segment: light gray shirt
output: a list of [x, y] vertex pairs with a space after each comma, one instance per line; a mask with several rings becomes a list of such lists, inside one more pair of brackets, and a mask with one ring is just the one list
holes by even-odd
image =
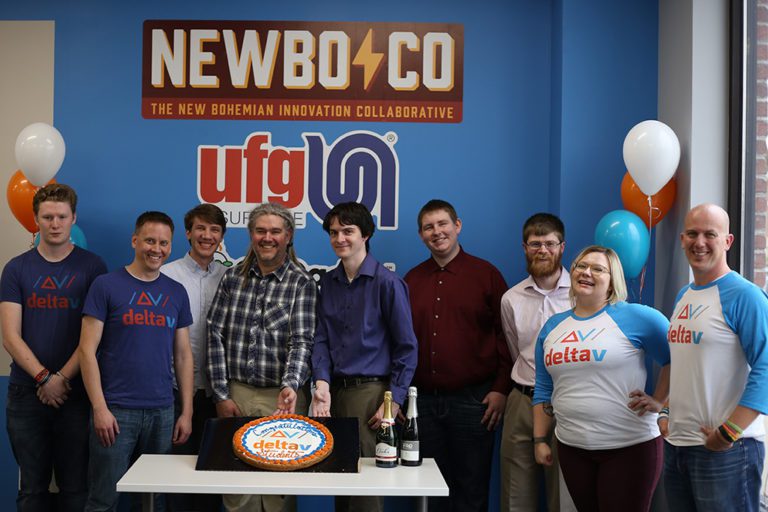
[[189, 333], [194, 363], [194, 383], [195, 389], [204, 389], [209, 396], [211, 393], [211, 388], [206, 375], [206, 345], [207, 341], [206, 324], [206, 317], [221, 279], [228, 268], [215, 261], [211, 262], [207, 270], [202, 269], [187, 252], [184, 257], [162, 266], [161, 272], [182, 284], [186, 290], [189, 297], [190, 306], [193, 318], [193, 323], [189, 329]]
[[570, 276], [566, 269], [562, 268], [561, 275], [555, 287], [551, 290], [541, 290], [530, 275], [525, 279], [508, 290], [503, 296], [501, 302], [501, 319], [505, 336], [514, 364], [511, 373], [512, 380], [519, 384], [533, 387], [535, 383], [535, 345], [539, 332], [544, 324], [552, 315], [571, 309], [569, 297]]

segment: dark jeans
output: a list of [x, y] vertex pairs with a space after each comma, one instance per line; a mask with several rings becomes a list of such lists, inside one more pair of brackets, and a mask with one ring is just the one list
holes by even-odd
[[662, 440], [660, 436], [645, 442], [618, 449], [588, 450], [569, 446], [558, 441], [558, 449], [560, 465], [569, 492], [578, 511], [596, 511], [647, 512], [660, 477], [663, 463], [663, 453]]
[[434, 458], [449, 488], [450, 498], [430, 498], [429, 509], [444, 512], [458, 512], [487, 511], [490, 474], [494, 442], [494, 432], [489, 432], [481, 422], [487, 406], [481, 402], [490, 390], [490, 382], [450, 392], [433, 392], [419, 391], [418, 402], [420, 445], [423, 457]]
[[677, 447], [665, 442], [664, 481], [669, 509], [676, 512], [698, 511], [703, 512], [732, 511], [756, 512], [760, 510], [759, 502], [760, 498], [761, 478], [765, 449], [763, 442], [750, 438], [745, 438], [736, 442], [731, 449], [720, 452], [713, 452], [702, 446]]
[[[83, 511], [87, 492], [88, 434], [89, 402], [82, 388], [73, 391], [67, 401], [58, 409], [42, 404], [36, 395], [36, 388], [10, 383], [8, 387], [7, 408], [7, 429], [14, 456], [20, 468], [20, 487], [17, 499], [17, 511]], [[59, 491], [58, 496], [48, 493], [53, 472]]]
[[[211, 397], [207, 397], [204, 390], [197, 390], [193, 398], [192, 432], [187, 442], [182, 445], [173, 445], [171, 450], [172, 454], [193, 455], [198, 455], [203, 436], [205, 422], [211, 418], [216, 418], [216, 409]], [[168, 509], [174, 512], [190, 512], [194, 511], [205, 512], [218, 512], [221, 508], [221, 496], [205, 494], [174, 494], [167, 494]], [[178, 419], [181, 412], [181, 405], [178, 391], [174, 390], [174, 418]]]

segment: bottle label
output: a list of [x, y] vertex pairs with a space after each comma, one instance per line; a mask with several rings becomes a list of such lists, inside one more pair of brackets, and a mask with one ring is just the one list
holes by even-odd
[[406, 441], [402, 441], [401, 452], [400, 456], [402, 460], [413, 462], [418, 462], [419, 458], [419, 441]]
[[375, 449], [375, 457], [380, 460], [385, 461], [396, 461], [397, 457], [397, 449], [396, 447], [386, 443], [377, 443]]

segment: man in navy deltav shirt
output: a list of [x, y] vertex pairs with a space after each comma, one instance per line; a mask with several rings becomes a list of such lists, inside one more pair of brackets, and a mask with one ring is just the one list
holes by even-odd
[[[378, 262], [369, 252], [369, 241], [375, 230], [372, 216], [364, 205], [352, 202], [338, 204], [324, 217], [323, 228], [329, 234], [332, 248], [341, 261], [338, 266], [323, 276], [318, 307], [318, 321], [312, 360], [312, 368], [316, 389], [313, 399], [313, 415], [318, 416], [357, 417], [359, 421], [361, 455], [367, 457], [375, 456], [376, 433], [383, 415], [383, 394], [387, 389], [393, 393], [393, 416], [397, 413], [404, 400], [415, 369], [417, 357], [417, 342], [413, 331], [408, 290], [403, 280]], [[337, 510], [382, 510], [380, 497], [337, 497]]]
[[[146, 453], [169, 453], [172, 443], [183, 444], [191, 433], [193, 381], [193, 358], [189, 340], [188, 326], [193, 322], [187, 293], [183, 286], [159, 271], [171, 252], [173, 222], [164, 212], [148, 211], [138, 217], [132, 239], [135, 256], [130, 264], [96, 279], [88, 292], [83, 309], [82, 330], [78, 352], [85, 386], [93, 408], [89, 447], [89, 491], [85, 511], [114, 510], [119, 498], [115, 485], [128, 468], [134, 455]], [[181, 414], [174, 423], [173, 364], [181, 402]], [[164, 510], [164, 495], [155, 495], [155, 510]]]
[[[20, 483], [17, 500], [18, 510], [64, 510], [69, 511], [82, 510], [86, 499], [87, 484], [88, 434], [89, 403], [82, 384], [76, 351], [80, 332], [83, 301], [93, 280], [107, 270], [103, 260], [91, 252], [74, 245], [70, 238], [76, 219], [77, 194], [65, 184], [52, 184], [39, 189], [33, 197], [32, 208], [39, 231], [39, 245], [10, 260], [3, 270], [0, 286], [0, 314], [4, 346], [12, 358], [6, 415], [9, 440], [20, 471]], [[48, 493], [53, 471], [60, 493], [55, 497]]]

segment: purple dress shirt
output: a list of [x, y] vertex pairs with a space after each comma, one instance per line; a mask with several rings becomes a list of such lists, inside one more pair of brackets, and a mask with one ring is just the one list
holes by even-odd
[[322, 277], [320, 284], [321, 290], [318, 302], [317, 327], [312, 357], [313, 379], [330, 382], [333, 377], [382, 377], [390, 379], [390, 386], [395, 402], [402, 404], [414, 373], [417, 360], [417, 343], [412, 324], [411, 311], [407, 286], [401, 278], [383, 266], [368, 253], [355, 279], [348, 282], [342, 263]]

